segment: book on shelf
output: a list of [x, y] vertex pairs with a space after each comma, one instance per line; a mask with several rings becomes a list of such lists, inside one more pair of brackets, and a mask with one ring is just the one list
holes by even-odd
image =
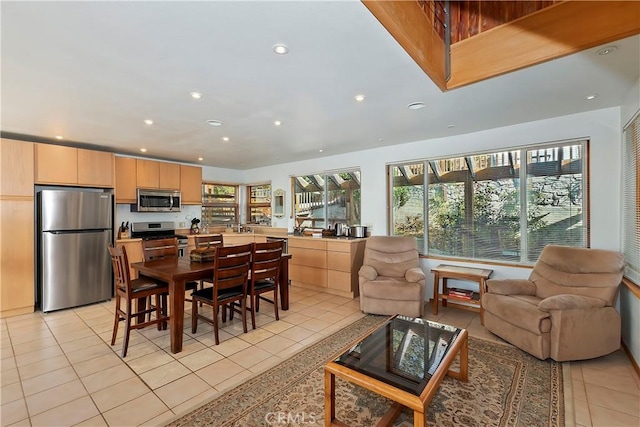
[[464, 289], [458, 288], [449, 288], [448, 291], [448, 295], [454, 297], [464, 299], [469, 299], [469, 300], [473, 299], [473, 294], [475, 293], [471, 290]]

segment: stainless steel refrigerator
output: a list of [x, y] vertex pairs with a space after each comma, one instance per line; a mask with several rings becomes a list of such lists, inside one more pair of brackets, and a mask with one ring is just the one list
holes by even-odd
[[36, 199], [38, 215], [37, 234], [37, 269], [39, 305], [44, 312], [79, 306], [110, 299], [112, 295], [112, 274], [111, 263], [107, 248], [112, 241], [113, 207], [113, 195], [111, 190], [57, 189], [36, 189]]

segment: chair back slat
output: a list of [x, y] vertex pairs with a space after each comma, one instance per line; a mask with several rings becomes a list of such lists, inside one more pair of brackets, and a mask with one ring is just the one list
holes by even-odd
[[281, 258], [283, 249], [283, 242], [268, 242], [266, 243], [256, 243], [254, 247], [252, 268], [251, 272], [252, 282], [263, 279], [272, 278], [277, 278], [279, 274], [279, 270], [281, 262]]
[[222, 234], [215, 234], [217, 235], [203, 236], [196, 236], [194, 240], [195, 240], [195, 249], [202, 249], [210, 247], [217, 247], [223, 245], [223, 238]]
[[251, 264], [252, 244], [242, 245], [217, 248], [214, 260], [214, 298], [217, 298], [218, 292], [227, 289], [242, 286], [244, 293], [246, 291]]
[[143, 240], [142, 243], [144, 261], [161, 260], [171, 258], [177, 258], [179, 254], [177, 238], [170, 238], [151, 240]]

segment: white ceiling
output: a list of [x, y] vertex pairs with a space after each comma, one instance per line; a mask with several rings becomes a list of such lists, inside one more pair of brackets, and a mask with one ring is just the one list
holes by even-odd
[[[640, 36], [611, 43], [619, 48], [611, 55], [599, 56], [594, 49], [442, 94], [360, 1], [94, 2], [1, 2], [2, 46], [1, 129], [5, 136], [16, 134], [47, 138], [64, 135], [62, 143], [91, 145], [140, 156], [139, 148], [147, 148], [146, 156], [227, 168], [245, 169], [493, 128], [556, 116], [620, 105], [640, 74]], [[274, 55], [272, 45], [282, 42], [291, 48], [287, 56]], [[422, 100], [428, 107], [409, 111], [407, 104]], [[209, 118], [225, 122], [220, 128], [205, 124]], [[198, 90], [205, 96], [197, 101], [188, 94]], [[363, 103], [354, 101], [355, 94], [367, 95]], [[584, 100], [592, 92], [600, 95], [593, 101]], [[154, 125], [144, 125], [144, 119], [153, 119]], [[283, 121], [277, 128], [273, 120]]]

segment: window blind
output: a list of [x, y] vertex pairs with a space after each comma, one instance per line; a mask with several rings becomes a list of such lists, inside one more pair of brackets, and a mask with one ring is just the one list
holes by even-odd
[[624, 132], [624, 141], [622, 166], [623, 178], [623, 251], [626, 263], [625, 276], [640, 285], [640, 115], [637, 115], [627, 127]]

